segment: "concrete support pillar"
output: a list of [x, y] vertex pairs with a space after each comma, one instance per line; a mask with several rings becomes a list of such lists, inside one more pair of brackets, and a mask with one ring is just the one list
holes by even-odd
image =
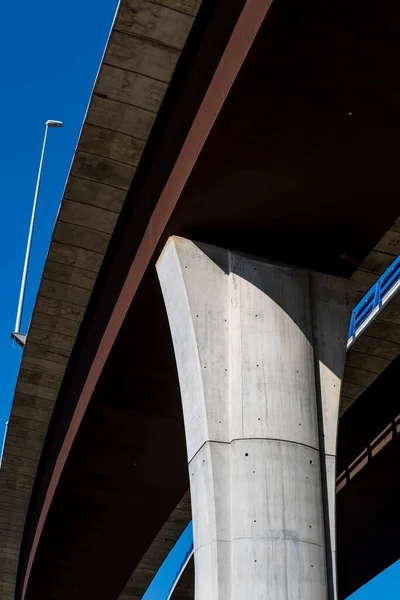
[[273, 264], [175, 237], [169, 239], [157, 264], [157, 268], [171, 329], [181, 389], [186, 433], [191, 489], [195, 552], [196, 600], [333, 600], [335, 596], [335, 455], [340, 389], [353, 296], [352, 285], [348, 281], [287, 266]]

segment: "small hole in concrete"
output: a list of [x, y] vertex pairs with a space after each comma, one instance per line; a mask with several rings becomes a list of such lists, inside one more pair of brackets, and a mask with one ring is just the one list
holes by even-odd
[[311, 461], [310, 459], [310, 465], [314, 464], [313, 463], [312, 459]]
[[301, 423], [299, 423], [299, 426], [301, 426]]
[[205, 463], [205, 460], [203, 460], [203, 463]]
[[310, 530], [312, 527], [310, 524], [309, 526]]
[[259, 364], [255, 365], [258, 367], [259, 367]]
[[256, 471], [253, 471], [253, 475], [255, 472]]
[[299, 373], [298, 369], [297, 371], [296, 369], [296, 373]]
[[245, 453], [245, 456], [248, 457], [248, 453]]
[[311, 568], [313, 568], [313, 565], [311, 565]]
[[185, 267], [186, 268], [187, 268], [186, 264]]
[[204, 366], [205, 369], [208, 367]]
[[227, 369], [225, 367], [225, 372], [227, 372]]
[[227, 319], [224, 319], [225, 322], [227, 322]]
[[256, 563], [257, 563], [257, 560], [253, 561]]
[[258, 314], [256, 314], [255, 317], [258, 317]]
[[306, 477], [306, 481], [307, 480], [310, 478]]
[[259, 421], [262, 419], [258, 418], [258, 422]]
[[256, 520], [254, 518], [254, 523], [256, 523]]
[[197, 313], [196, 315], [197, 319], [199, 315]]

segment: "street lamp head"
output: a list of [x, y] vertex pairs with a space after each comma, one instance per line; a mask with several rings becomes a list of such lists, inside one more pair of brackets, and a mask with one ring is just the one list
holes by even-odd
[[51, 127], [56, 127], [60, 128], [63, 127], [63, 123], [61, 121], [51, 120], [47, 120], [46, 122], [46, 126]]

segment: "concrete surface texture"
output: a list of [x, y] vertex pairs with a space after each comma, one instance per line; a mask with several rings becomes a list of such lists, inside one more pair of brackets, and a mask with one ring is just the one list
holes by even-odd
[[278, 264], [272, 264], [175, 237], [170, 238], [158, 262], [157, 267], [171, 329], [181, 388], [187, 443], [194, 529], [196, 600], [277, 599], [334, 599], [335, 593], [334, 503], [336, 438], [341, 384], [344, 365], [348, 325], [353, 304], [353, 286], [351, 282]]

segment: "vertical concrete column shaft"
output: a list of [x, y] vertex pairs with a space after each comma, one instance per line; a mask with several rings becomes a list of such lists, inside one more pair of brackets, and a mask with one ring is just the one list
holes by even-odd
[[157, 264], [157, 268], [172, 334], [182, 397], [189, 465], [195, 547], [196, 600], [332, 600], [335, 596], [335, 508], [335, 458], [340, 389], [353, 296], [349, 281], [286, 266], [273, 264], [175, 237], [169, 239]]

